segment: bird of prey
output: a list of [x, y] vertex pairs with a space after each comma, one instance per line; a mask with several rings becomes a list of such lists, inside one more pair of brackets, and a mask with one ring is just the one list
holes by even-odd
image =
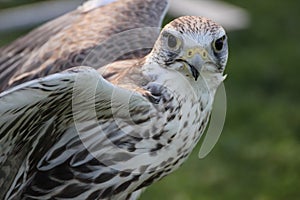
[[[77, 9], [45, 24], [7, 46], [0, 48], [0, 92], [11, 87], [27, 81], [55, 73], [60, 72], [69, 68], [81, 65], [83, 60], [90, 52], [94, 48], [112, 35], [131, 29], [149, 27], [160, 27], [168, 6], [168, 0], [132, 0], [112, 1], [112, 2], [100, 0], [89, 0]], [[117, 59], [117, 60], [129, 58], [142, 57], [149, 53], [151, 49], [145, 49], [129, 53]], [[147, 42], [154, 43], [159, 33], [159, 28], [157, 31], [151, 32]]]
[[131, 199], [136, 199], [141, 190], [174, 171], [185, 161], [200, 138], [209, 120], [215, 93], [217, 88], [225, 78], [224, 71], [228, 56], [227, 37], [224, 28], [205, 17], [185, 16], [175, 19], [163, 28], [151, 52], [143, 58], [123, 60], [106, 65], [98, 71], [89, 67], [76, 67], [65, 71], [27, 82], [12, 88], [0, 94], [0, 194], [1, 199]]

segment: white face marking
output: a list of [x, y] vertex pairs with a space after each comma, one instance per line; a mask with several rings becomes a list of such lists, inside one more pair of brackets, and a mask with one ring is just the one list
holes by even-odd
[[[179, 62], [187, 63], [198, 71], [191, 70], [190, 71], [193, 77], [197, 77], [197, 72], [201, 73], [202, 69], [206, 74], [210, 71], [212, 76], [218, 73], [223, 73], [227, 60], [228, 52], [227, 45], [226, 32], [222, 27], [210, 20], [202, 17], [185, 16], [177, 19], [165, 26], [154, 48], [153, 55], [154, 59], [160, 64], [165, 65], [165, 67], [175, 69], [181, 69], [174, 63]], [[177, 51], [177, 47], [175, 50], [169, 47], [167, 41], [167, 35], [172, 35], [176, 37], [181, 46]], [[216, 49], [215, 45], [216, 41], [223, 41], [222, 48]]]

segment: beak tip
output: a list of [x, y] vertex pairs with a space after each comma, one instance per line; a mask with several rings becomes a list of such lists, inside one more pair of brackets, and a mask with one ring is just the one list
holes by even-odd
[[190, 67], [192, 74], [193, 78], [194, 76], [195, 81], [197, 81], [200, 74], [198, 70], [193, 66], [190, 66]]

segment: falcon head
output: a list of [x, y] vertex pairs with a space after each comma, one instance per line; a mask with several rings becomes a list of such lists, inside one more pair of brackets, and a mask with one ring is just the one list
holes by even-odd
[[227, 37], [225, 31], [221, 26], [206, 18], [193, 16], [185, 16], [176, 19], [164, 27], [151, 53], [152, 59], [153, 59], [162, 66], [180, 71], [186, 76], [197, 80], [200, 74], [211, 73], [223, 73], [226, 63], [227, 63], [228, 53]]

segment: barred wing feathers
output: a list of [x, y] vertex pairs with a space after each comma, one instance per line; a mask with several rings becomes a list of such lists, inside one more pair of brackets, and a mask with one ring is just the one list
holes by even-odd
[[[116, 190], [120, 181], [116, 178], [112, 180], [120, 171], [106, 166], [115, 164], [119, 160], [127, 158], [120, 150], [114, 151], [116, 146], [128, 150], [137, 142], [141, 140], [142, 136], [136, 138], [118, 130], [118, 124], [114, 122], [116, 117], [120, 119], [124, 116], [123, 106], [125, 102], [112, 102], [112, 94], [121, 95], [126, 101], [130, 98], [129, 107], [129, 112], [146, 113], [150, 108], [146, 100], [140, 94], [116, 87], [106, 81], [92, 68], [83, 67], [28, 82], [5, 92], [0, 95], [0, 155], [1, 175], [0, 184], [2, 199], [7, 191], [7, 197], [21, 197], [23, 187], [26, 186], [25, 194], [44, 198], [53, 197], [59, 197], [63, 198], [65, 194], [73, 194], [72, 198], [86, 198], [91, 195], [88, 189], [93, 184], [103, 184], [102, 181], [108, 179], [102, 176], [113, 178], [105, 186], [99, 187], [104, 190], [115, 184]], [[78, 188], [80, 193], [63, 192], [69, 188]], [[102, 158], [100, 163], [88, 150], [97, 151], [98, 158]], [[104, 199], [112, 194], [104, 191], [98, 192]], [[111, 109], [112, 104], [115, 109], [115, 114]], [[139, 120], [147, 120], [138, 115]], [[52, 188], [56, 188], [55, 192], [51, 194]], [[73, 186], [76, 179], [78, 186]], [[86, 148], [86, 145], [90, 145], [92, 149]], [[42, 178], [46, 181], [35, 181]], [[121, 194], [122, 188], [118, 189]], [[113, 156], [115, 160], [109, 158]], [[97, 170], [91, 173], [97, 167]]]

